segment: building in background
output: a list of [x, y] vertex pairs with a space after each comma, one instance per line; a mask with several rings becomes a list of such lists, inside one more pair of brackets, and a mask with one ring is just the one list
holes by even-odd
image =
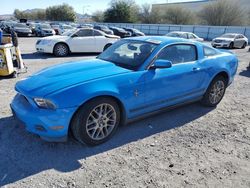
[[[200, 11], [203, 7], [203, 6], [216, 1], [218, 0], [199, 0], [197, 1], [179, 2], [173, 3], [169, 2], [166, 3], [152, 4], [152, 9], [156, 9], [161, 12], [159, 13], [164, 13], [167, 8], [172, 7], [177, 7], [175, 6], [181, 7], [185, 9], [187, 9], [191, 11], [196, 12]], [[243, 9], [249, 10], [250, 8], [250, 0], [237, 0], [237, 3], [241, 5]]]

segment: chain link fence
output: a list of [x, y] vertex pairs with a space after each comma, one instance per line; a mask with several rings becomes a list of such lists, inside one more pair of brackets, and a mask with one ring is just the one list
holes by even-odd
[[139, 24], [119, 23], [97, 23], [99, 24], [108, 26], [112, 26], [121, 27], [121, 28], [126, 27], [135, 28], [141, 31], [147, 35], [164, 35], [172, 31], [181, 31], [190, 32], [194, 33], [200, 37], [204, 38], [206, 40], [211, 40], [216, 37], [220, 36], [225, 33], [239, 33], [245, 35], [249, 40], [250, 42], [250, 26], [245, 27], [241, 26], [212, 26], [192, 25], [178, 25], [158, 24]]

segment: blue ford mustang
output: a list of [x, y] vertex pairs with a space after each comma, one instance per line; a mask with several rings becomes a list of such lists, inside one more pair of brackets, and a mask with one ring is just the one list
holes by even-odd
[[238, 62], [236, 56], [228, 52], [223, 52], [198, 42], [193, 42], [182, 39], [163, 37], [141, 37], [124, 39], [117, 42], [107, 49], [95, 59], [61, 64], [47, 68], [17, 83], [15, 88], [17, 93], [11, 104], [14, 116], [25, 124], [27, 130], [49, 141], [64, 141], [71, 130], [73, 135], [78, 141], [91, 145], [101, 144], [110, 138], [114, 133], [119, 125], [148, 114], [161, 110], [200, 100], [205, 106], [216, 106], [222, 99], [228, 85], [232, 82], [237, 70]]

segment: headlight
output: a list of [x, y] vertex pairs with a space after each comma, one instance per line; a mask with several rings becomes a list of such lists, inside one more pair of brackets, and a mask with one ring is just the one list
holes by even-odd
[[56, 105], [51, 101], [47, 99], [39, 98], [34, 98], [35, 103], [36, 103], [39, 108], [51, 109], [55, 109], [56, 107]]
[[41, 40], [39, 44], [42, 45], [49, 45], [53, 42], [50, 40]]

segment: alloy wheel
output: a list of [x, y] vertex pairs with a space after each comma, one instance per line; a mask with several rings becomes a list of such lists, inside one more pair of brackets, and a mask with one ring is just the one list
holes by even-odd
[[86, 124], [86, 129], [88, 136], [89, 136], [94, 140], [101, 140], [105, 138], [110, 135], [116, 124], [117, 115], [115, 110], [113, 106], [109, 104], [105, 103], [104, 103], [95, 107], [90, 113], [87, 119]]
[[221, 80], [217, 80], [219, 81], [215, 82], [211, 89], [209, 96], [209, 99], [212, 104], [216, 104], [217, 103], [222, 99], [225, 89], [225, 85], [223, 81]]

